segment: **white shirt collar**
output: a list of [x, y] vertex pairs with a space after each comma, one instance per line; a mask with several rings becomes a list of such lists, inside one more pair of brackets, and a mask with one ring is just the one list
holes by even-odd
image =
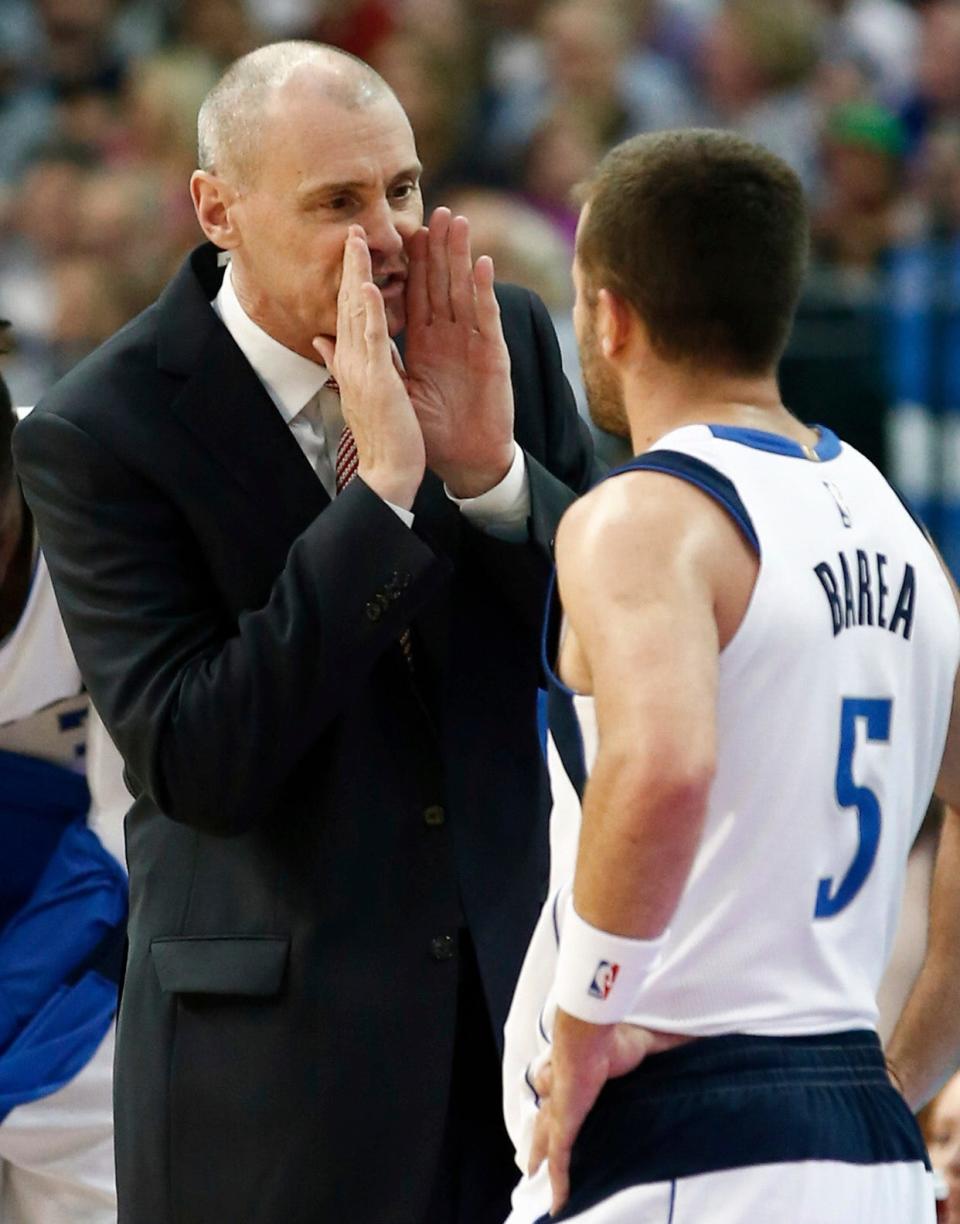
[[330, 376], [326, 367], [310, 360], [286, 347], [272, 337], [247, 315], [240, 303], [233, 284], [231, 266], [228, 261], [219, 292], [211, 305], [263, 384], [285, 421], [289, 423], [325, 384]]

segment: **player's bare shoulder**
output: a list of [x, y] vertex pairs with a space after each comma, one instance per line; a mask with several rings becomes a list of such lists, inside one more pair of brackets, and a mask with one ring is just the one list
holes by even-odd
[[730, 640], [747, 608], [757, 574], [757, 557], [727, 511], [699, 488], [670, 474], [640, 469], [607, 479], [573, 505], [563, 517], [557, 534], [556, 551], [559, 585], [565, 608], [576, 618], [576, 608], [589, 608], [596, 598], [637, 605], [665, 597], [670, 588], [684, 599], [703, 599], [715, 609], [721, 644]]
[[616, 571], [626, 563], [644, 568], [687, 562], [702, 554], [701, 559], [708, 558], [740, 534], [727, 513], [708, 495], [686, 481], [669, 474], [640, 469], [608, 478], [572, 505], [561, 520], [556, 541], [556, 557], [561, 570], [584, 563]]

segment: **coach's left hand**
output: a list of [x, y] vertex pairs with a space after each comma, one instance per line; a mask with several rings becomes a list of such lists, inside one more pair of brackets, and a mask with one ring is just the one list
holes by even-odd
[[448, 209], [438, 208], [431, 217], [429, 228], [422, 228], [410, 242], [404, 362], [409, 395], [423, 431], [428, 466], [444, 481], [455, 497], [475, 497], [495, 486], [506, 475], [514, 456], [514, 410], [509, 355], [501, 327], [499, 306], [493, 291], [493, 262], [486, 256], [472, 262], [468, 221], [463, 216], [452, 217]]
[[558, 1008], [554, 1025], [551, 1059], [537, 1075], [534, 1086], [541, 1100], [533, 1138], [528, 1173], [531, 1177], [547, 1158], [552, 1192], [551, 1214], [559, 1213], [569, 1197], [569, 1170], [571, 1151], [583, 1123], [607, 1080], [628, 1074], [648, 1056], [684, 1042], [686, 1038], [655, 1032], [631, 1024], [595, 1025], [576, 1018]]

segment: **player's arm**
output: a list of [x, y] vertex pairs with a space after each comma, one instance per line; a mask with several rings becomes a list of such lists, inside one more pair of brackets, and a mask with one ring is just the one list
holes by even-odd
[[942, 764], [935, 790], [947, 805], [937, 855], [931, 894], [928, 939], [923, 965], [889, 1043], [887, 1055], [893, 1075], [911, 1107], [917, 1108], [929, 1099], [960, 1062], [960, 672], [955, 681], [953, 705]]
[[719, 647], [715, 605], [713, 546], [719, 511], [698, 490], [671, 477], [644, 473], [605, 484], [599, 513], [569, 514], [558, 538], [558, 574], [561, 597], [580, 662], [588, 676], [598, 721], [599, 750], [585, 795], [574, 892], [575, 911], [593, 926], [630, 938], [651, 939], [662, 933], [677, 903], [698, 845], [714, 765], [716, 684]]
[[[599, 729], [599, 752], [586, 790], [574, 890], [574, 918], [599, 931], [635, 941], [655, 941], [667, 927], [688, 877], [700, 839], [715, 762], [715, 710], [719, 652], [739, 623], [756, 577], [756, 558], [727, 514], [699, 490], [672, 477], [646, 472], [609, 481], [574, 507], [564, 519], [557, 541], [559, 584], [570, 633], [562, 654], [573, 687], [594, 693]], [[548, 1156], [556, 1211], [566, 1199], [569, 1154], [581, 1124], [606, 1079], [631, 1069], [654, 1047], [650, 1033], [620, 1025], [590, 1023], [558, 1010], [547, 1100], [537, 1124], [531, 1166]], [[584, 964], [583, 998], [594, 966]], [[624, 962], [620, 980], [631, 973]]]

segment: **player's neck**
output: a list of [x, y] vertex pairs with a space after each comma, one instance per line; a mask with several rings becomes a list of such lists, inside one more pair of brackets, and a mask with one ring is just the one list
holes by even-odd
[[688, 370], [662, 369], [657, 371], [633, 373], [624, 383], [624, 397], [634, 453], [641, 453], [667, 433], [689, 424], [720, 424], [779, 433], [811, 446], [816, 442], [815, 433], [797, 421], [783, 404], [774, 374], [754, 377]]

